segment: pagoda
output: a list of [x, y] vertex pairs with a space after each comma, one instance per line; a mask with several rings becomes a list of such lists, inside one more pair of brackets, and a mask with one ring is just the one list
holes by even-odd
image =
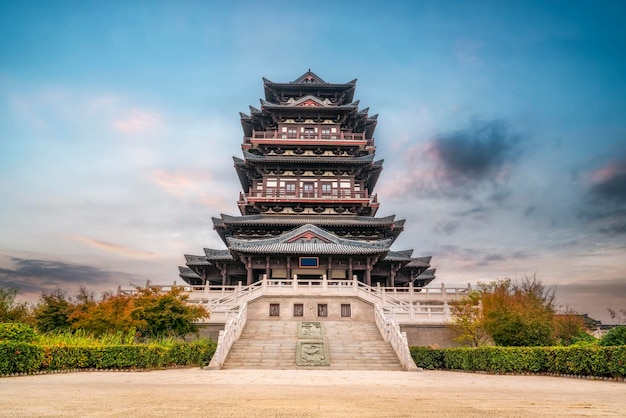
[[309, 70], [291, 83], [276, 83], [263, 78], [265, 98], [260, 100], [260, 108], [250, 107], [249, 114], [240, 113], [243, 131], [242, 158], [234, 157], [234, 165], [242, 187], [238, 203], [240, 216], [223, 215], [213, 219], [214, 227], [225, 245], [224, 249], [204, 248], [204, 255], [185, 255], [187, 267], [180, 267], [180, 277], [191, 285], [251, 285], [263, 279], [283, 280], [354, 280], [370, 286], [399, 287], [423, 287], [434, 279], [434, 269], [430, 268], [430, 257], [412, 257], [413, 250], [393, 251], [390, 247], [404, 228], [405, 220], [396, 220], [394, 215], [375, 218], [380, 203], [373, 192], [383, 167], [383, 160], [376, 160], [374, 134], [378, 115], [369, 116], [369, 108], [359, 109], [359, 101], [354, 100], [356, 80], [341, 84], [328, 83]]

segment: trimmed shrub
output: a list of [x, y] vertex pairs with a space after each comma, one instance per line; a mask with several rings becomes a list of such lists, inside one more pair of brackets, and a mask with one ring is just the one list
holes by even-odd
[[170, 366], [203, 366], [209, 363], [215, 351], [216, 343], [206, 338], [189, 343], [181, 342], [175, 342], [167, 344], [143, 344], [96, 346], [40, 345], [10, 342], [0, 342], [0, 375], [12, 374], [18, 372], [27, 372], [43, 370], [108, 369], [139, 369], [162, 368]]
[[39, 370], [41, 366], [43, 358], [43, 349], [33, 344], [20, 342], [5, 341], [0, 343], [0, 374], [3, 375], [26, 372], [31, 372]]
[[469, 371], [485, 371], [493, 373], [552, 373], [572, 375], [604, 377], [626, 377], [626, 346], [601, 347], [597, 346], [571, 346], [567, 347], [489, 347], [467, 348], [433, 349], [422, 347], [411, 347], [411, 354], [417, 366], [429, 369], [449, 369]]
[[428, 369], [439, 369], [444, 367], [443, 358], [444, 360], [443, 350], [439, 349], [433, 349], [426, 347], [410, 347], [410, 351], [413, 359], [416, 365], [423, 368]]
[[35, 341], [38, 338], [33, 328], [26, 324], [20, 323], [0, 323], [0, 341], [8, 341], [28, 343]]

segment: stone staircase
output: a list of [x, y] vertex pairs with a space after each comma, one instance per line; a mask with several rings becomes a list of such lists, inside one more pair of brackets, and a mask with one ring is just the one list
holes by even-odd
[[374, 322], [350, 321], [321, 321], [325, 328], [325, 340], [328, 346], [330, 366], [296, 366], [296, 350], [298, 339], [298, 321], [290, 320], [248, 320], [240, 338], [233, 345], [224, 364], [224, 369], [300, 369], [367, 370], [402, 370], [401, 364], [390, 344], [384, 342]]

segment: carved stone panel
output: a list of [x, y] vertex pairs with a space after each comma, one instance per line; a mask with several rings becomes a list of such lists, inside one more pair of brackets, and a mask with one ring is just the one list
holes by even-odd
[[299, 366], [329, 366], [329, 361], [328, 348], [324, 340], [302, 340], [298, 341], [296, 363]]
[[298, 323], [298, 337], [301, 339], [324, 339], [325, 331], [322, 323], [317, 321], [306, 321]]

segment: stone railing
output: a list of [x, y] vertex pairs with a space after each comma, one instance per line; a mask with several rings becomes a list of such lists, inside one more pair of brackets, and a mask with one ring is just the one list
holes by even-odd
[[400, 331], [399, 325], [395, 322], [393, 318], [389, 318], [384, 312], [382, 308], [378, 305], [374, 305], [375, 315], [375, 321], [384, 340], [392, 346], [403, 368], [407, 371], [414, 371], [418, 370], [411, 356], [408, 344], [406, 333]]
[[240, 306], [237, 317], [228, 321], [225, 326], [224, 330], [220, 331], [219, 334], [216, 350], [212, 358], [210, 364], [206, 367], [209, 369], [221, 369], [234, 342], [239, 339], [247, 320], [247, 302], [243, 302]]
[[[324, 274], [320, 279], [263, 279], [248, 286], [241, 285], [233, 286], [195, 286], [185, 285], [184, 289], [188, 292], [188, 303], [201, 304], [211, 312], [211, 318], [206, 322], [224, 323], [238, 315], [240, 305], [244, 302], [250, 302], [262, 296], [348, 296], [357, 297], [370, 303], [380, 305], [386, 315], [394, 319], [396, 323], [427, 323], [438, 324], [443, 323], [450, 318], [449, 302], [457, 300], [472, 290], [470, 285], [460, 286], [444, 286], [417, 288], [412, 286], [404, 287], [394, 287], [370, 286], [356, 280], [338, 279], [327, 279]], [[167, 291], [177, 285], [148, 285], [156, 287], [163, 291]], [[118, 291], [122, 293], [131, 293], [135, 290]]]

